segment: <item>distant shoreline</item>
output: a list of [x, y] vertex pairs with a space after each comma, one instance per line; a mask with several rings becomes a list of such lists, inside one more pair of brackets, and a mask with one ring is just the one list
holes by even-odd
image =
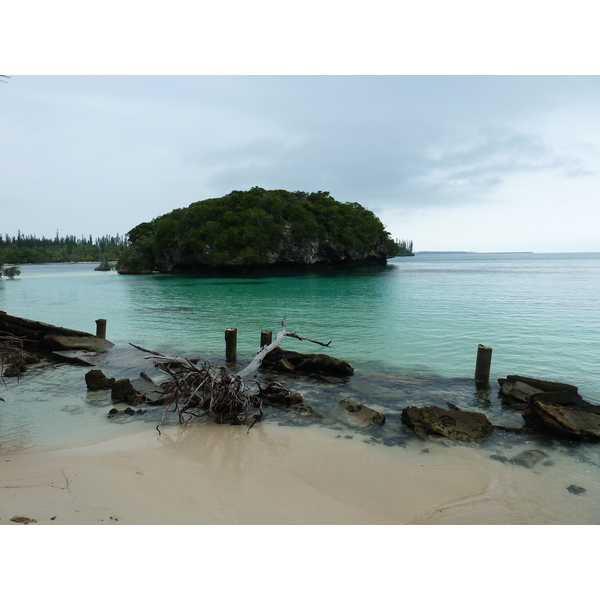
[[489, 252], [467, 251], [418, 251], [414, 254], [535, 254], [531, 251], [505, 251]]

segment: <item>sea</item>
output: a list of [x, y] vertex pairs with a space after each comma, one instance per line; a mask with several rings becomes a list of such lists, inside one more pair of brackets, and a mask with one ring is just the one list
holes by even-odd
[[[113, 271], [95, 271], [96, 263], [21, 265], [21, 275], [13, 280], [0, 280], [0, 309], [13, 315], [95, 334], [97, 319], [107, 319], [107, 337], [115, 346], [99, 357], [97, 366], [109, 377], [137, 379], [142, 371], [158, 382], [161, 377], [149, 354], [133, 347], [131, 343], [168, 356], [191, 356], [211, 364], [240, 371], [258, 352], [262, 330], [279, 331], [284, 317], [287, 330], [329, 346], [285, 337], [281, 347], [306, 353], [323, 352], [352, 364], [354, 375], [345, 379], [305, 378], [277, 375], [275, 379], [303, 395], [305, 402], [322, 416], [316, 421], [297, 412], [268, 408], [264, 419], [287, 425], [329, 427], [343, 437], [392, 446], [424, 444], [400, 422], [403, 407], [432, 405], [484, 412], [493, 424], [501, 426], [485, 444], [489, 454], [511, 454], [511, 448], [538, 448], [566, 454], [600, 469], [600, 453], [596, 445], [554, 441], [508, 430], [523, 427], [521, 413], [507, 406], [500, 395], [497, 379], [515, 374], [577, 385], [585, 400], [600, 404], [600, 253], [418, 253], [412, 257], [397, 257], [384, 266], [279, 276], [211, 277], [188, 275], [120, 275]], [[8, 453], [82, 444], [139, 431], [155, 429], [162, 416], [162, 407], [145, 407], [143, 412], [109, 418], [110, 391], [87, 391], [84, 377], [89, 367], [44, 360], [17, 378], [6, 378], [0, 388], [0, 453]], [[365, 431], [348, 422], [338, 404], [342, 398], [372, 407], [386, 415], [385, 425]], [[479, 343], [492, 348], [491, 378], [488, 386], [475, 386], [474, 371]], [[237, 328], [237, 356], [234, 364], [225, 361], [225, 329]]]

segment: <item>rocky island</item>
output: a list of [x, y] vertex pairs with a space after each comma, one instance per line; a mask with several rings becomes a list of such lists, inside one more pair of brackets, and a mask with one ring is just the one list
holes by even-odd
[[203, 200], [140, 224], [128, 232], [129, 245], [123, 252], [117, 264], [119, 274], [170, 273], [242, 274], [261, 272], [288, 272], [387, 264], [387, 259], [399, 255], [411, 255], [412, 244], [394, 241], [374, 213], [355, 203], [337, 201], [326, 192], [292, 192], [255, 187], [247, 191], [234, 191], [221, 198]]

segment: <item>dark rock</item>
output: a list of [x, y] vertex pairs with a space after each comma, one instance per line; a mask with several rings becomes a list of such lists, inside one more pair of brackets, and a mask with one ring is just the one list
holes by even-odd
[[340, 406], [344, 409], [344, 418], [350, 425], [361, 427], [367, 427], [373, 425], [380, 426], [384, 424], [385, 420], [385, 416], [381, 413], [375, 410], [361, 404], [357, 404], [344, 399], [339, 401]]
[[85, 379], [86, 383], [88, 389], [92, 391], [99, 390], [105, 390], [110, 389], [115, 381], [115, 378], [107, 378], [101, 370], [97, 369], [89, 370], [85, 375]]
[[586, 489], [576, 485], [572, 484], [566, 489], [571, 493], [577, 495], [584, 493], [587, 491]]
[[296, 392], [293, 392], [284, 388], [281, 388], [274, 392], [261, 394], [260, 398], [267, 404], [278, 406], [287, 406], [296, 405], [302, 403], [303, 399], [302, 395]]
[[305, 375], [319, 375], [339, 377], [348, 377], [354, 373], [354, 369], [346, 362], [324, 354], [304, 354], [293, 351], [283, 350], [280, 348], [276, 348], [265, 356], [261, 368], [279, 372], [294, 373]]
[[403, 409], [401, 418], [403, 423], [414, 430], [421, 439], [426, 439], [430, 436], [440, 436], [461, 442], [480, 442], [487, 438], [493, 431], [493, 427], [485, 415], [481, 413], [466, 411], [445, 410], [435, 406], [419, 407], [412, 406]]
[[489, 455], [489, 457], [490, 459], [498, 461], [504, 463], [508, 462], [510, 460], [506, 457], [501, 455]]
[[544, 451], [533, 449], [522, 452], [511, 459], [510, 460], [511, 463], [528, 468], [532, 468], [534, 466], [539, 462], [548, 456]]
[[107, 418], [111, 418], [113, 417], [120, 412], [118, 409], [114, 408], [112, 408], [109, 412], [107, 416], [109, 417]]
[[137, 394], [129, 379], [121, 379], [113, 382], [111, 390], [111, 399], [113, 403], [120, 402], [134, 403]]
[[106, 260], [103, 260], [100, 265], [95, 268], [94, 270], [97, 271], [109, 271], [111, 270], [111, 266], [110, 265]]
[[123, 412], [126, 414], [130, 415], [134, 415], [135, 413], [135, 412], [131, 407], [127, 407]]
[[532, 403], [523, 413], [523, 418], [529, 426], [564, 438], [579, 440], [600, 441], [600, 414], [581, 408], [582, 407], [547, 404], [538, 400]]

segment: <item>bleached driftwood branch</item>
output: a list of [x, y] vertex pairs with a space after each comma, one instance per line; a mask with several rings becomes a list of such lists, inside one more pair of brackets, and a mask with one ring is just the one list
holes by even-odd
[[274, 349], [279, 346], [284, 337], [291, 337], [303, 341], [305, 340], [327, 347], [331, 344], [331, 340], [327, 343], [318, 342], [309, 338], [300, 337], [297, 333], [297, 329], [292, 332], [288, 332], [285, 325], [287, 317], [285, 314], [282, 321], [282, 329], [277, 335], [275, 339], [271, 344], [263, 346], [256, 355], [251, 363], [236, 375], [240, 377], [244, 378], [257, 370], [263, 362], [265, 356]]

